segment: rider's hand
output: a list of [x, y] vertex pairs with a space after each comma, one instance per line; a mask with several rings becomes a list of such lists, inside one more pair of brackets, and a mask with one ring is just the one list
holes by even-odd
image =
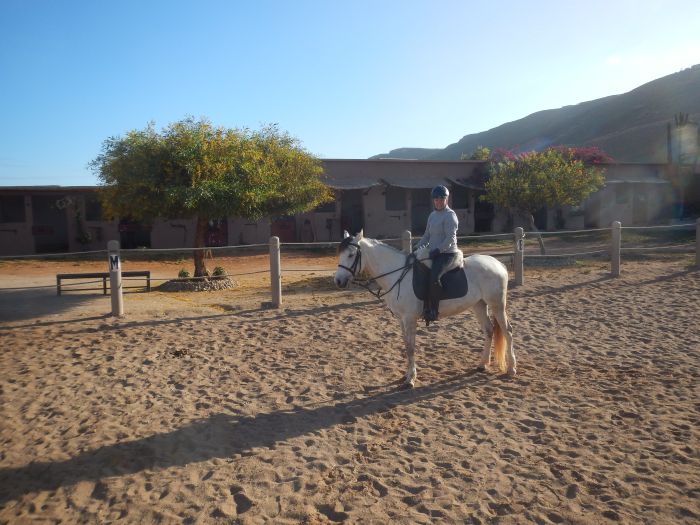
[[432, 259], [436, 258], [440, 253], [440, 250], [437, 248], [433, 248], [429, 253], [429, 257]]

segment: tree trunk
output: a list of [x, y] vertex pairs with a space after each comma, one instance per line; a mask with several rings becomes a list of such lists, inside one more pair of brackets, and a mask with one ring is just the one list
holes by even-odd
[[195, 268], [194, 273], [194, 277], [208, 277], [210, 274], [206, 267], [205, 258], [205, 250], [206, 238], [208, 230], [208, 219], [200, 215], [197, 218], [196, 228], [194, 244], [195, 245], [194, 258]]
[[539, 245], [540, 249], [540, 255], [545, 255], [546, 253], [545, 246], [541, 234], [536, 226], [533, 214], [530, 213], [528, 216], [529, 225], [530, 227], [530, 231], [534, 232], [538, 240]]
[[545, 246], [541, 234], [536, 226], [533, 213], [517, 209], [511, 209], [511, 214], [513, 218], [513, 223], [514, 227], [520, 226], [525, 231], [534, 233], [538, 241], [541, 255], [545, 255], [546, 253]]

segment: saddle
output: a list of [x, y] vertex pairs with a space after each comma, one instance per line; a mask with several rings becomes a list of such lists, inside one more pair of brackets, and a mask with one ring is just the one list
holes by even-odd
[[[468, 293], [468, 283], [462, 265], [445, 273], [440, 279], [442, 286], [442, 292], [439, 300], [462, 298]], [[419, 300], [426, 300], [429, 293], [429, 286], [430, 268], [416, 258], [413, 263], [413, 289], [416, 296]]]

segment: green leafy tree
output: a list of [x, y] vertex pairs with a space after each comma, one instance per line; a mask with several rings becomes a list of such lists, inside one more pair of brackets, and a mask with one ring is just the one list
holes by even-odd
[[461, 156], [461, 160], [470, 160], [487, 161], [491, 156], [491, 152], [490, 148], [483, 146], [478, 146], [472, 153], [468, 155], [463, 153]]
[[[612, 160], [599, 150], [557, 147], [538, 152], [528, 152], [517, 155], [507, 152], [500, 152], [489, 161], [488, 177], [485, 184], [486, 191], [485, 200], [509, 210], [514, 218], [534, 232], [538, 232], [534, 219], [534, 213], [543, 207], [580, 205], [583, 200], [602, 186], [604, 182], [604, 169], [599, 163]], [[545, 253], [544, 243], [538, 234], [541, 252]]]
[[[206, 119], [185, 118], [157, 132], [152, 123], [142, 130], [132, 130], [122, 137], [113, 137], [104, 141], [101, 154], [90, 163], [102, 183], [101, 200], [107, 214], [141, 220], [151, 220], [157, 217], [191, 217], [197, 220], [194, 247], [204, 249], [209, 220], [225, 216], [235, 216], [251, 219], [306, 211], [334, 198], [329, 190], [320, 180], [322, 169], [320, 161], [303, 149], [299, 141], [272, 125], [256, 131], [215, 127]], [[196, 249], [194, 253], [195, 277], [209, 276], [204, 259], [204, 250]]]

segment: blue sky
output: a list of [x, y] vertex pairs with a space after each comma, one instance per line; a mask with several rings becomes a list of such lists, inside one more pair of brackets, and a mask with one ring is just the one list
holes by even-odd
[[589, 0], [585, 2], [539, 1], [363, 0], [147, 1], [0, 0], [0, 186], [41, 185], [93, 185], [99, 182], [86, 165], [99, 154], [103, 140], [154, 121], [159, 128], [189, 115], [206, 117], [219, 126], [256, 128], [272, 122], [300, 139], [307, 150], [322, 158], [363, 158], [401, 147], [444, 147], [467, 134], [482, 131], [542, 110], [625, 92], [647, 82], [700, 62], [700, 3], [696, 0]]

